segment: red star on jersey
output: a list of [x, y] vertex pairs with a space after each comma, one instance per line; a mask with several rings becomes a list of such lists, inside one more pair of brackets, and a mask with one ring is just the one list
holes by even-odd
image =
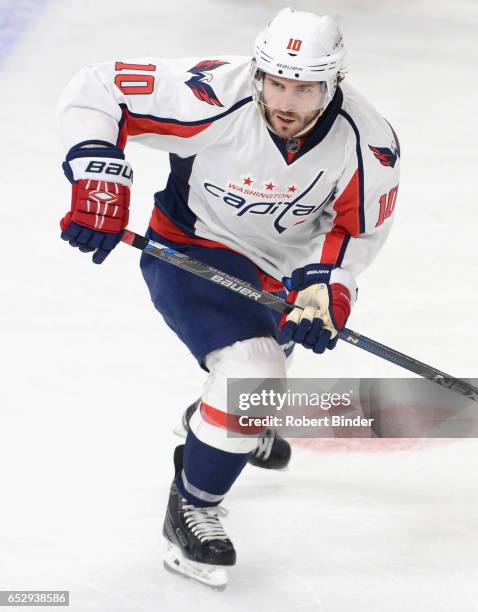
[[244, 184], [248, 186], [251, 186], [253, 182], [253, 179], [250, 177], [246, 177], [248, 178], [243, 179]]
[[294, 193], [297, 189], [298, 188], [294, 185], [293, 185], [289, 187], [288, 188], [288, 192], [290, 192]]
[[274, 187], [273, 183], [271, 182], [267, 183], [264, 183], [266, 188], [266, 190], [268, 190], [273, 191]]

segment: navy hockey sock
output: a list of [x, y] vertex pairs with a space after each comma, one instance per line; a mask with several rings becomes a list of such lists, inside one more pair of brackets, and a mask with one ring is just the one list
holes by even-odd
[[186, 498], [193, 505], [202, 507], [218, 505], [229, 490], [248, 461], [250, 453], [230, 453], [210, 446], [199, 440], [192, 431], [188, 431], [183, 457], [183, 469], [176, 476], [176, 484], [182, 496]]

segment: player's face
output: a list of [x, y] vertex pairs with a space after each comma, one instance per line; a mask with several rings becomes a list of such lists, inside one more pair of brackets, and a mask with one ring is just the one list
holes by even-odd
[[267, 119], [274, 130], [281, 136], [285, 138], [293, 136], [302, 130], [315, 118], [322, 106], [324, 99], [323, 84], [318, 82], [297, 81], [265, 74], [264, 78], [262, 96]]

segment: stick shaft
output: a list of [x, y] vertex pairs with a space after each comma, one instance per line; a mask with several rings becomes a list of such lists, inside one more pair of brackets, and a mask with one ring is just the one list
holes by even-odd
[[[288, 313], [294, 308], [280, 297], [260, 289], [243, 280], [203, 263], [173, 249], [128, 230], [125, 230], [122, 241], [148, 254], [187, 271], [208, 281], [213, 282], [280, 313]], [[450, 390], [474, 400], [478, 402], [478, 388], [463, 380], [456, 378], [428, 365], [347, 328], [345, 328], [338, 333], [340, 339], [359, 348], [397, 365]]]

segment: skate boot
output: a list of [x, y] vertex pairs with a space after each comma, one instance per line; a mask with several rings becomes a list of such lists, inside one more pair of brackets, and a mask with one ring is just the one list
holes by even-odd
[[267, 428], [264, 433], [260, 436], [257, 447], [250, 457], [248, 461], [252, 465], [263, 468], [280, 470], [286, 468], [290, 460], [291, 454], [291, 448], [289, 442], [278, 434], [276, 430], [272, 428]]
[[[223, 566], [233, 566], [236, 561], [236, 553], [232, 543], [225, 532], [219, 519], [217, 507], [196, 507], [183, 498], [174, 481], [172, 482], [163, 530], [163, 534], [168, 542], [168, 550], [164, 558], [164, 566], [169, 570], [218, 590], [223, 590], [227, 585], [227, 574]], [[182, 470], [182, 453], [184, 446], [178, 446], [175, 452], [175, 462], [176, 474]]]
[[[251, 455], [249, 459], [249, 463], [258, 467], [277, 470], [286, 468], [290, 460], [291, 454], [291, 449], [290, 445], [275, 429], [267, 428], [263, 434], [261, 434], [257, 447]], [[199, 406], [200, 401], [199, 399], [187, 408], [182, 417], [182, 427], [175, 430], [178, 435], [185, 436], [189, 428], [189, 423], [192, 416]]]

